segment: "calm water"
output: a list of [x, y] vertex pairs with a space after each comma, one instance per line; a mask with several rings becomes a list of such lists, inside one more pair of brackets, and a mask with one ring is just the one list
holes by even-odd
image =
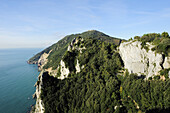
[[39, 73], [36, 65], [30, 65], [26, 63], [27, 60], [35, 54], [41, 50], [39, 49], [6, 49], [2, 50], [1, 48], [0, 53], [0, 113], [25, 113], [29, 110], [31, 105], [35, 103], [35, 100], [32, 99], [32, 95], [35, 91], [35, 89], [34, 85], [37, 79], [37, 77]]

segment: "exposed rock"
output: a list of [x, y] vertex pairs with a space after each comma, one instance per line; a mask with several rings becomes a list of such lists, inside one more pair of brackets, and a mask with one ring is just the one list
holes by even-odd
[[165, 57], [165, 60], [163, 66], [165, 68], [170, 68], [170, 57]]
[[[60, 66], [60, 68], [60, 77], [58, 77], [58, 79], [62, 79], [67, 78], [70, 72], [69, 68], [66, 68], [65, 62], [62, 60], [61, 59], [60, 64], [61, 65], [55, 70], [52, 70], [50, 73], [52, 74], [52, 76], [56, 77], [57, 73], [57, 71], [55, 71], [59, 69]], [[81, 54], [82, 52], [82, 50], [87, 48], [84, 47], [81, 47], [77, 45], [79, 42], [83, 41], [83, 38], [74, 38], [70, 45], [68, 46], [67, 51], [78, 50]], [[81, 68], [80, 70], [80, 65], [78, 60], [77, 58], [77, 63], [75, 67], [76, 71], [76, 73], [80, 72]]]
[[68, 46], [67, 51], [76, 50], [78, 50], [81, 54], [82, 52], [82, 50], [87, 48], [83, 47], [82, 48], [82, 44], [81, 42], [79, 46], [77, 45], [78, 43], [83, 41], [85, 39], [81, 38], [74, 38], [70, 45]]
[[148, 48], [149, 46], [149, 51], [144, 50], [146, 49], [141, 49], [141, 42], [137, 41], [128, 41], [130, 42], [125, 42], [120, 44], [119, 51], [120, 54], [124, 63], [126, 70], [127, 68], [130, 73], [137, 73], [139, 75], [143, 74], [146, 75], [147, 78], [153, 75], [155, 75], [159, 74], [159, 72], [163, 67], [169, 68], [169, 61], [166, 61], [170, 58], [165, 57], [165, 61], [162, 54], [155, 53], [155, 52], [150, 49], [154, 46], [148, 43], [147, 44]]
[[76, 69], [76, 73], [79, 73], [80, 71], [80, 65], [78, 60], [77, 58], [77, 63], [75, 67]]
[[36, 94], [35, 92], [32, 96], [33, 100], [34, 99], [36, 98]]
[[67, 49], [67, 51], [71, 51], [71, 47], [72, 48], [70, 44]]
[[38, 113], [44, 113], [44, 105], [42, 100], [40, 96], [41, 94], [41, 89], [43, 84], [42, 79], [43, 73], [45, 72], [41, 71], [38, 77], [38, 80], [36, 84], [35, 83], [36, 87], [36, 91], [35, 94], [36, 98], [35, 111], [33, 112]]
[[160, 80], [166, 81], [164, 80], [166, 79], [165, 76], [160, 76]]
[[63, 60], [61, 60], [60, 63], [61, 68], [60, 73], [61, 73], [60, 77], [57, 78], [59, 79], [63, 79], [68, 77], [68, 76], [70, 72], [68, 67], [67, 69]]
[[[47, 53], [42, 54], [39, 60], [38, 61], [39, 70], [41, 70], [48, 71], [49, 75], [56, 77], [59, 79], [63, 79], [67, 78], [70, 72], [69, 68], [66, 68], [65, 62], [62, 60], [61, 59], [60, 64], [57, 69], [47, 68], [49, 69], [43, 69], [44, 65], [48, 62], [47, 56], [48, 57], [51, 51], [47, 54]], [[82, 52], [82, 50], [87, 48], [80, 46], [82, 44], [79, 42], [83, 41], [83, 38], [74, 38], [70, 45], [68, 46], [67, 51], [78, 50], [81, 54]], [[76, 73], [80, 72], [81, 68], [80, 69], [80, 65], [77, 58], [77, 63], [75, 67], [76, 71]], [[57, 77], [57, 73], [59, 68], [60, 68], [60, 77]], [[80, 43], [79, 47], [78, 44], [78, 43]], [[83, 69], [83, 66], [82, 67]]]
[[48, 59], [47, 59], [52, 50], [48, 53], [48, 54], [44, 52], [41, 56], [39, 60], [38, 61], [38, 66], [39, 70], [42, 70], [44, 66], [48, 61]]
[[27, 61], [28, 64], [38, 64], [38, 62], [36, 61]]

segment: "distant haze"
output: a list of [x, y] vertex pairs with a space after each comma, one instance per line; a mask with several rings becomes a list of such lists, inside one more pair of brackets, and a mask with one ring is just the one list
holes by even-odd
[[168, 0], [0, 0], [0, 48], [39, 48], [46, 47], [56, 42], [65, 36], [70, 34], [83, 32], [87, 30], [95, 29], [115, 37], [121, 38], [128, 39], [136, 35], [140, 35], [153, 32], [160, 33], [165, 31], [170, 32], [170, 1]]

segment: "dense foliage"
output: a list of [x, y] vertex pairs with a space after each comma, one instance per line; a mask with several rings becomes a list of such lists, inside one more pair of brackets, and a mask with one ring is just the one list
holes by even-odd
[[37, 61], [44, 52], [48, 54], [51, 49], [52, 51], [49, 56], [48, 58], [48, 62], [44, 67], [44, 69], [46, 69], [50, 67], [53, 67], [53, 69], [56, 69], [59, 63], [62, 58], [62, 57], [67, 49], [68, 46], [73, 39], [79, 36], [81, 36], [83, 38], [91, 38], [96, 39], [107, 42], [108, 43], [114, 43], [115, 45], [119, 45], [121, 41], [122, 40], [117, 38], [111, 37], [101, 32], [94, 30], [89, 30], [91, 31], [84, 32], [80, 34], [75, 34], [69, 35], [65, 37], [61, 40], [49, 47], [41, 52], [37, 54], [33, 57], [30, 59], [29, 60], [30, 62]]
[[[149, 80], [144, 80], [144, 77], [139, 77], [134, 74], [129, 75], [126, 71], [124, 78], [120, 70], [123, 70], [123, 63], [119, 54], [115, 51], [116, 45], [112, 44], [96, 39], [91, 38], [87, 38], [83, 43], [86, 48], [82, 53], [75, 51], [66, 52], [63, 58], [63, 60], [67, 62], [66, 64], [72, 72], [67, 79], [61, 80], [48, 75], [48, 73], [43, 73], [43, 86], [42, 90], [41, 97], [45, 106], [45, 113], [55, 113], [59, 112], [72, 113], [78, 112], [79, 113], [96, 113], [100, 112], [105, 113], [105, 112], [110, 113], [116, 112], [114, 113], [139, 112], [165, 112], [169, 110], [170, 106], [170, 79], [166, 79], [166, 81], [156, 80], [151, 81]], [[74, 68], [75, 63], [75, 59], [79, 60], [81, 66], [84, 66], [80, 73], [76, 74]], [[163, 73], [167, 73], [166, 69]]]
[[154, 49], [153, 47], [152, 50], [157, 52], [158, 53], [164, 53], [167, 57], [169, 52], [170, 54], [170, 37], [168, 33], [166, 32], [161, 33], [163, 34], [155, 33], [145, 34], [141, 37], [139, 36], [135, 36], [134, 39], [142, 42], [142, 48], [145, 48], [147, 50], [149, 49], [147, 45], [146, 44], [147, 42], [151, 42], [154, 46], [155, 45]]
[[165, 80], [167, 81], [155, 80], [144, 80], [136, 75], [134, 74], [130, 74], [132, 75], [126, 76], [123, 78], [124, 80], [121, 85], [123, 86], [121, 86], [123, 90], [121, 94], [122, 102], [125, 107], [130, 111], [135, 113], [135, 112], [139, 111], [146, 112], [158, 113], [167, 112], [170, 110], [170, 94], [169, 96], [170, 90], [170, 79]]

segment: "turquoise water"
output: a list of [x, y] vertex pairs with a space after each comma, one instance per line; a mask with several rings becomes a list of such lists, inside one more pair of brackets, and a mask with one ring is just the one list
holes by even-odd
[[32, 99], [32, 95], [35, 91], [35, 89], [34, 85], [37, 79], [39, 73], [36, 65], [32, 65], [28, 64], [27, 63], [26, 61], [35, 54], [41, 50], [39, 49], [6, 49], [2, 50], [1, 48], [0, 53], [0, 113], [24, 113], [28, 112], [31, 107], [30, 106], [36, 102], [34, 101], [36, 100]]

